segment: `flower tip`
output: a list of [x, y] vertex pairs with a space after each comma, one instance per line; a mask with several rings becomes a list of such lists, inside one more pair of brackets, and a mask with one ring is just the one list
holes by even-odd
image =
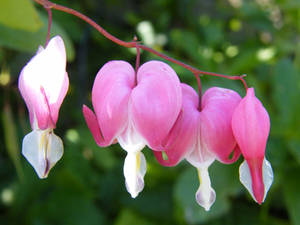
[[215, 202], [216, 198], [216, 194], [213, 188], [210, 187], [209, 189], [205, 190], [206, 189], [200, 186], [197, 192], [196, 193], [195, 197], [198, 204], [203, 207], [206, 211], [209, 211], [214, 202]]
[[144, 187], [144, 182], [143, 178], [139, 177], [135, 177], [136, 181], [135, 182], [137, 183], [133, 184], [132, 181], [129, 181], [133, 178], [130, 178], [126, 177], [125, 180], [126, 189], [133, 199], [135, 199], [143, 189]]
[[263, 182], [259, 182], [253, 181], [252, 190], [253, 188], [253, 194], [256, 202], [260, 205], [263, 203], [264, 199], [265, 191], [264, 184]]
[[145, 177], [147, 167], [145, 158], [142, 152], [138, 151], [139, 152], [128, 152], [126, 157], [125, 159], [123, 171], [124, 173], [126, 189], [130, 194], [132, 198], [136, 198], [141, 191], [143, 190], [144, 186], [144, 175]]
[[57, 162], [62, 157], [63, 153], [63, 144], [60, 138], [54, 134], [52, 130], [35, 130], [25, 136], [23, 140], [22, 149], [22, 154], [26, 159], [32, 166], [41, 180], [47, 178], [50, 171]]
[[268, 192], [272, 184], [274, 176], [273, 175], [273, 171], [270, 163], [264, 157], [262, 164], [262, 166], [254, 166], [253, 163], [245, 161], [242, 163], [239, 169], [241, 183], [243, 184], [251, 195], [254, 200], [260, 205], [264, 202]]
[[206, 211], [209, 211], [216, 199], [216, 194], [214, 190], [211, 186], [210, 177], [209, 178], [208, 168], [206, 167], [204, 168], [198, 168], [198, 173], [200, 185], [195, 195], [196, 200], [199, 205], [203, 207]]
[[131, 197], [134, 199], [138, 196], [139, 192], [130, 192]]

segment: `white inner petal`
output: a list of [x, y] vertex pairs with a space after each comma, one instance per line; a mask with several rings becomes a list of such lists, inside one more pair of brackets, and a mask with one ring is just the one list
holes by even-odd
[[197, 203], [201, 206], [207, 211], [209, 211], [216, 198], [216, 194], [214, 190], [211, 186], [211, 183], [208, 171], [208, 167], [200, 167], [202, 168], [197, 168], [198, 172], [200, 185], [195, 195]]
[[146, 162], [145, 158], [142, 152], [128, 152], [124, 162], [124, 169], [123, 169], [127, 191], [130, 193], [132, 198], [134, 198], [143, 190], [144, 186], [144, 178], [147, 169]]
[[30, 133], [25, 136], [23, 140], [22, 153], [27, 160], [33, 167], [40, 178], [46, 178], [48, 175], [50, 170], [63, 155], [63, 145], [62, 141], [59, 137], [54, 134], [52, 129], [45, 130], [34, 130]]
[[[241, 182], [246, 188], [251, 195], [254, 200], [256, 201], [252, 188], [252, 181], [250, 171], [247, 163], [246, 160], [240, 165], [239, 170], [240, 180]], [[270, 162], [265, 159], [267, 158], [264, 158], [263, 163], [263, 174], [264, 190], [264, 194], [263, 203], [272, 184], [274, 177], [272, 168]]]
[[145, 147], [146, 143], [144, 139], [142, 137], [136, 130], [133, 125], [133, 124], [129, 119], [128, 125], [125, 131], [118, 137], [118, 141], [120, 145], [125, 151], [130, 152], [136, 152], [140, 151]]
[[205, 144], [205, 143], [200, 144], [200, 138], [199, 138], [192, 148], [189, 154], [185, 157], [187, 161], [195, 167], [198, 168], [203, 167], [207, 167], [207, 168], [212, 164], [215, 159], [215, 155], [209, 151]]
[[127, 153], [124, 163], [123, 173], [124, 173], [126, 187], [128, 192], [130, 193], [132, 198], [134, 198], [143, 190], [144, 186], [144, 177], [147, 169], [146, 162], [145, 158], [141, 150], [145, 147], [146, 143], [140, 134], [136, 130], [133, 125], [133, 124], [129, 118], [128, 125], [124, 132], [118, 137], [118, 141], [121, 146]]

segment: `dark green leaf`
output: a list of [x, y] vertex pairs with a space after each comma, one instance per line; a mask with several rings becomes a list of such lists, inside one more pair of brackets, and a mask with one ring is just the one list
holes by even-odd
[[[35, 53], [40, 45], [44, 45], [46, 40], [48, 27], [48, 21], [47, 16], [41, 15], [41, 21], [43, 22], [43, 26], [35, 32], [24, 31], [15, 29], [1, 25], [0, 26], [0, 45], [21, 51]], [[53, 21], [51, 31], [51, 36], [58, 35], [62, 36], [65, 43], [67, 53], [68, 61], [72, 61], [74, 57], [74, 50], [73, 45], [67, 34], [65, 32], [55, 21]]]

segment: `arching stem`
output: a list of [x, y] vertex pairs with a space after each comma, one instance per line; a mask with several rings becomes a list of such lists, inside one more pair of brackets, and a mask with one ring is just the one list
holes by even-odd
[[71, 14], [83, 20], [92, 26], [99, 32], [108, 39], [117, 44], [128, 48], [135, 48], [138, 46], [139, 48], [152, 53], [170, 62], [172, 62], [186, 69], [195, 74], [199, 74], [206, 75], [221, 77], [232, 80], [238, 80], [242, 81], [243, 85], [247, 91], [247, 85], [244, 79], [242, 78], [246, 76], [247, 75], [241, 75], [231, 76], [223, 74], [216, 73], [203, 71], [184, 63], [180, 61], [170, 57], [153, 49], [144, 45], [139, 44], [135, 41], [126, 42], [119, 39], [108, 32], [103, 28], [91, 19], [83, 14], [75, 10], [52, 2], [47, 0], [34, 0], [48, 10], [49, 9], [54, 9], [65, 12], [69, 14]]

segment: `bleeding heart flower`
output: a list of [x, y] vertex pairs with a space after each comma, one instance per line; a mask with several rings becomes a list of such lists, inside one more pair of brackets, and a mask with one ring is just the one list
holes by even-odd
[[60, 138], [53, 133], [58, 117], [60, 107], [68, 89], [69, 82], [66, 70], [66, 55], [64, 43], [60, 36], [56, 36], [51, 39], [46, 48], [40, 47], [37, 53], [27, 64], [20, 73], [18, 87], [29, 111], [31, 124], [33, 131], [23, 138], [22, 153], [33, 167], [40, 178], [46, 178], [50, 170], [63, 155], [63, 144]]
[[173, 69], [165, 63], [158, 61], [151, 61], [143, 64], [136, 73], [131, 65], [124, 61], [110, 61], [103, 66], [98, 73], [95, 79], [92, 91], [92, 102], [95, 114], [87, 107], [83, 105], [83, 113], [87, 124], [96, 142], [100, 146], [108, 146], [118, 141], [121, 146], [127, 153], [124, 164], [124, 173], [127, 190], [134, 199], [144, 187], [143, 178], [146, 172], [146, 160], [141, 150], [147, 145], [158, 150], [162, 150], [161, 142], [167, 135], [175, 122], [177, 118], [181, 107], [182, 97], [179, 79]]
[[[163, 166], [175, 166], [181, 159], [186, 158], [191, 164], [197, 168], [200, 182], [200, 186], [196, 194], [196, 201], [208, 211], [214, 202], [216, 196], [215, 192], [212, 188], [208, 172], [208, 168], [215, 159], [225, 163], [231, 163], [237, 160], [240, 154], [239, 150], [236, 146], [236, 142], [233, 135], [231, 125], [232, 115], [235, 108], [241, 100], [240, 96], [232, 90], [214, 87], [207, 90], [202, 97], [202, 101], [201, 108], [199, 108], [199, 97], [192, 87], [181, 83], [183, 96], [182, 109], [176, 122], [163, 144], [167, 158], [165, 160], [161, 152], [154, 152], [157, 159]], [[229, 156], [233, 153], [232, 157]]]
[[273, 181], [273, 173], [271, 165], [265, 158], [265, 150], [270, 128], [270, 120], [267, 112], [260, 101], [255, 96], [254, 88], [249, 88], [245, 97], [241, 101], [235, 110], [233, 115], [232, 122], [233, 133], [243, 155], [245, 160], [240, 167], [240, 179], [242, 183], [247, 189], [255, 200], [260, 204], [264, 201], [268, 191]]

